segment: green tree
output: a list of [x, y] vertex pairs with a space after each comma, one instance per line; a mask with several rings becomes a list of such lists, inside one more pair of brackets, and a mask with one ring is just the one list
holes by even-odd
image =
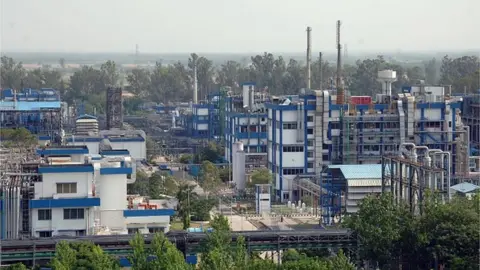
[[220, 186], [221, 182], [218, 168], [212, 163], [208, 161], [204, 161], [201, 166], [199, 181], [200, 179], [200, 184], [208, 198], [209, 193], [216, 193], [216, 192]]
[[258, 184], [271, 184], [273, 180], [273, 176], [271, 172], [266, 168], [259, 168], [252, 173], [251, 177], [251, 181], [249, 182], [249, 186], [252, 187], [253, 187]]
[[20, 263], [15, 263], [17, 264], [10, 265], [7, 267], [4, 268], [7, 270], [26, 270], [28, 269], [24, 264]]
[[[413, 223], [413, 218], [408, 208], [403, 204], [395, 204], [390, 194], [383, 194], [379, 197], [371, 196], [367, 197], [360, 203], [359, 210], [355, 216], [345, 218], [345, 226], [357, 232], [361, 243], [361, 247], [360, 251], [362, 258], [376, 262], [382, 267], [387, 266], [398, 260], [402, 249], [402, 242], [405, 231], [411, 228]], [[407, 247], [411, 249], [415, 247]]]
[[132, 247], [133, 253], [128, 258], [133, 270], [154, 270], [154, 268], [149, 264], [148, 259], [149, 254], [148, 253], [143, 236], [139, 233], [137, 233], [130, 242], [130, 246]]
[[182, 221], [184, 230], [189, 229], [190, 225], [192, 210], [192, 201], [198, 197], [198, 195], [194, 191], [195, 186], [187, 184], [182, 184], [179, 188], [177, 192], [176, 197], [178, 201], [177, 211], [178, 215]]
[[350, 262], [349, 258], [345, 256], [342, 250], [340, 250], [336, 256], [331, 257], [328, 261], [329, 269], [333, 270], [337, 269], [348, 270], [354, 270], [356, 269], [355, 265]]
[[176, 247], [176, 246], [167, 239], [163, 233], [157, 233], [154, 237], [151, 244], [152, 248], [152, 255], [156, 255], [156, 259], [151, 262], [153, 268], [148, 269], [181, 270], [193, 269], [185, 261], [184, 256]]
[[23, 81], [26, 75], [26, 72], [21, 62], [17, 63], [11, 58], [6, 56], [2, 56], [0, 60], [0, 86], [3, 88], [22, 89]]
[[202, 254], [200, 262], [200, 269], [211, 270], [217, 270], [230, 269], [235, 267], [235, 262], [233, 257], [234, 251], [231, 247], [231, 239], [230, 228], [228, 224], [228, 219], [221, 215], [219, 215], [214, 217], [210, 224], [213, 229], [213, 232], [209, 233], [205, 249], [205, 253]]
[[179, 161], [180, 163], [185, 164], [189, 164], [193, 162], [193, 156], [190, 154], [184, 154], [180, 156]]
[[57, 244], [55, 257], [51, 262], [51, 268], [54, 270], [66, 270], [75, 269], [84, 270], [90, 269], [94, 270], [113, 269], [120, 269], [117, 260], [105, 253], [100, 247], [88, 242], [76, 242], [68, 243], [63, 241]]
[[30, 148], [34, 146], [38, 143], [37, 137], [33, 135], [26, 129], [22, 127], [21, 128], [11, 129], [0, 129], [0, 136], [3, 145], [7, 147], [22, 148]]
[[148, 184], [149, 178], [145, 172], [138, 170], [137, 169], [136, 176], [136, 180], [135, 182], [131, 184], [127, 184], [127, 193], [130, 194], [138, 194], [142, 196], [148, 196]]

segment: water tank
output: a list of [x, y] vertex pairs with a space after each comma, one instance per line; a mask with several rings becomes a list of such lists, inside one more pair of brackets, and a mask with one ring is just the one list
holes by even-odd
[[86, 117], [85, 116], [78, 118], [76, 121], [76, 135], [86, 135], [84, 136], [91, 135], [98, 135], [99, 127], [98, 120], [94, 117]]
[[246, 186], [245, 163], [245, 153], [243, 148], [243, 143], [239, 142], [237, 142], [233, 144], [232, 151], [232, 179], [236, 186], [237, 190], [244, 190]]
[[377, 81], [381, 83], [382, 85], [382, 93], [391, 96], [392, 84], [392, 83], [396, 81], [397, 79], [396, 71], [392, 70], [380, 70], [382, 71], [378, 71], [377, 77]]

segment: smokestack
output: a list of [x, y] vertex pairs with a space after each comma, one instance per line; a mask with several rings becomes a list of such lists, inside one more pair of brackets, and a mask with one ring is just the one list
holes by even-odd
[[198, 104], [198, 89], [197, 72], [197, 59], [193, 59], [194, 61], [194, 82], [193, 99], [193, 104]]
[[319, 90], [323, 90], [323, 71], [322, 56], [322, 52], [319, 52], [319, 74], [320, 72], [319, 76], [320, 80]]
[[340, 30], [341, 22], [339, 19], [337, 22], [337, 76], [336, 80], [337, 94], [337, 104], [339, 105], [343, 105], [344, 103], [344, 92], [342, 78], [342, 66], [341, 51], [340, 34]]
[[306, 65], [306, 87], [307, 89], [311, 89], [311, 29], [312, 31], [311, 27], [307, 27], [307, 46]]

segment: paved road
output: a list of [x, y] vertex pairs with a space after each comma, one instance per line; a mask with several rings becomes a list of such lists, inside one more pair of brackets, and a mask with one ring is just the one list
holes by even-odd
[[244, 217], [237, 215], [230, 215], [232, 216], [227, 216], [227, 217], [229, 220], [232, 231], [253, 231], [258, 229]]

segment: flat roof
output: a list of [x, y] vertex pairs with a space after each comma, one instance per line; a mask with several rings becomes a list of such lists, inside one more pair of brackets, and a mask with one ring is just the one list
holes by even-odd
[[339, 169], [343, 175], [347, 180], [352, 179], [352, 180], [359, 179], [382, 179], [382, 164], [361, 164], [359, 165], [330, 165], [326, 167], [329, 169]]

